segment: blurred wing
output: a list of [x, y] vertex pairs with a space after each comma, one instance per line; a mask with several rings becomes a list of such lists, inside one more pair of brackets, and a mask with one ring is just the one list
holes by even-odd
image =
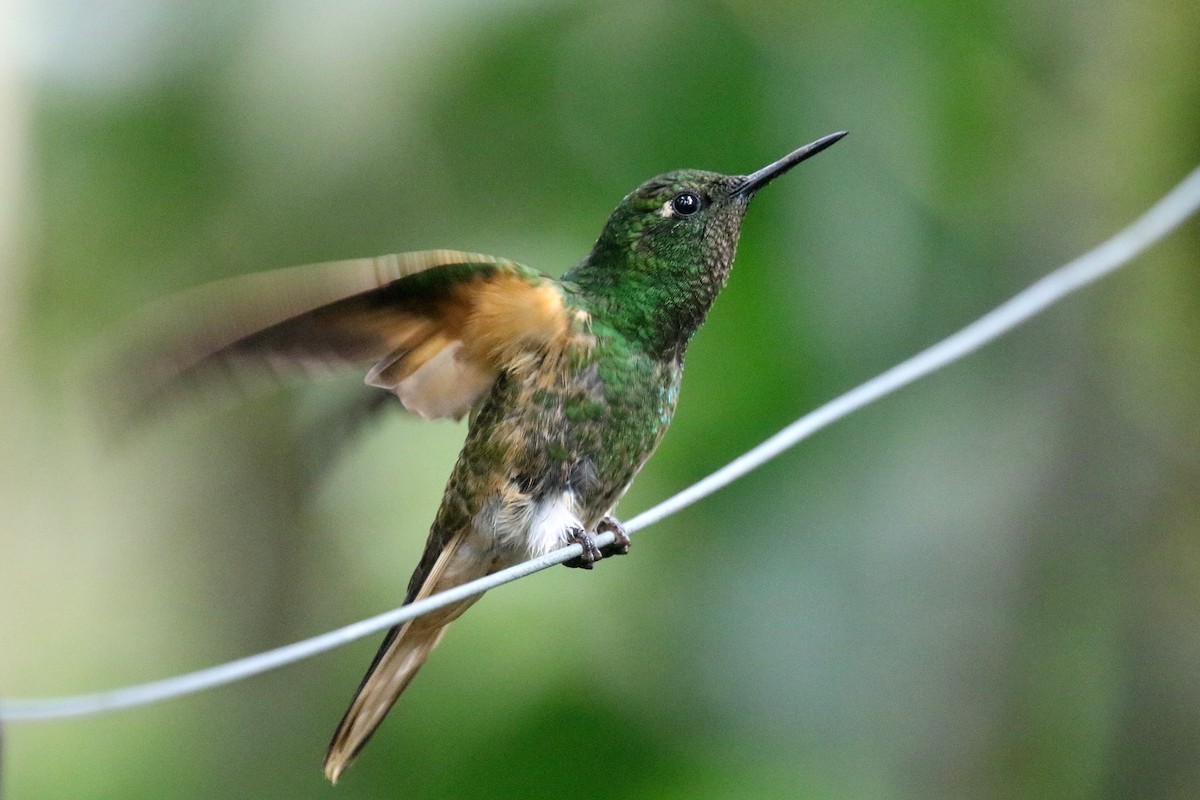
[[408, 410], [427, 417], [462, 417], [491, 385], [509, 360], [543, 347], [567, 331], [567, 314], [556, 281], [514, 262], [479, 254], [433, 250], [296, 267], [230, 279], [184, 292], [155, 308], [134, 326], [134, 344], [116, 371], [117, 387], [135, 411], [151, 408], [178, 390], [219, 377], [245, 387], [302, 374], [322, 373], [343, 365], [371, 365], [366, 382], [394, 393]]

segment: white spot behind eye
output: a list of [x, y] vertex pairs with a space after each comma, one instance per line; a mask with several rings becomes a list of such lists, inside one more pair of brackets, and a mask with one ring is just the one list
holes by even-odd
[[678, 216], [673, 207], [673, 199], [664, 203], [657, 213], [664, 218], [670, 218]]

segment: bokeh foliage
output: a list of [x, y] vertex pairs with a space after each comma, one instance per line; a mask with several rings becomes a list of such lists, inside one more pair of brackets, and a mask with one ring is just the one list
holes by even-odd
[[[674, 429], [621, 506], [627, 516], [697, 479], [803, 412], [944, 335], [1126, 223], [1200, 160], [1200, 4], [1172, 2], [791, 2], [208, 3], [39, 4], [1, 3], [0, 162], [0, 692], [16, 696], [74, 693], [167, 676], [305, 636], [391, 606], [401, 598], [463, 431], [393, 415], [327, 462], [320, 426], [345, 386], [321, 386], [238, 405], [186, 410], [114, 445], [90, 411], [105, 332], [149, 300], [207, 279], [291, 264], [438, 246], [499, 253], [558, 274], [582, 257], [615, 201], [649, 175], [684, 165], [745, 173], [813, 138], [844, 127], [852, 136], [763, 192], [749, 213], [732, 282], [692, 347]], [[559, 569], [493, 593], [462, 619], [337, 792], [337, 796], [682, 798], [1193, 797], [1200, 793], [1200, 234], [1195, 221], [1133, 266], [975, 357], [855, 417], [635, 541], [634, 555], [587, 574]], [[232, 687], [145, 709], [6, 730], [5, 784], [12, 797], [323, 797], [322, 749], [376, 643], [369, 642]]]

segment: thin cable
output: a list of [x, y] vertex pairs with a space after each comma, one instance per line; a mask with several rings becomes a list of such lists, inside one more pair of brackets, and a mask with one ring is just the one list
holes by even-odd
[[1133, 223], [1097, 247], [1062, 266], [955, 333], [810, 412], [759, 445], [683, 491], [629, 521], [627, 527], [643, 527], [659, 521], [709, 495], [770, 460], [824, 427], [944, 366], [962, 358], [1016, 328], [1050, 306], [1121, 267], [1162, 238], [1200, 209], [1200, 166]]
[[[88, 715], [143, 705], [182, 696], [234, 682], [314, 656], [501, 585], [561, 563], [583, 553], [580, 545], [575, 544], [458, 586], [424, 599], [307, 639], [204, 669], [164, 679], [108, 691], [54, 698], [5, 700], [0, 706], [0, 721], [40, 721]], [[614, 538], [612, 532], [595, 536], [598, 546], [608, 545]]]
[[[958, 332], [809, 413], [743, 455], [692, 486], [628, 521], [625, 529], [631, 534], [662, 520], [733, 482], [826, 426], [993, 341], [1074, 292], [1118, 269], [1162, 238], [1200, 208], [1200, 168], [1196, 169], [1132, 224], [1095, 249], [1057, 269]], [[229, 683], [302, 660], [581, 555], [581, 546], [572, 545], [419, 601], [311, 638], [209, 668], [157, 681], [96, 693], [41, 699], [17, 699], [0, 702], [0, 721], [50, 720], [99, 713], [171, 699]], [[600, 547], [610, 543], [614, 535], [607, 533], [595, 537]]]

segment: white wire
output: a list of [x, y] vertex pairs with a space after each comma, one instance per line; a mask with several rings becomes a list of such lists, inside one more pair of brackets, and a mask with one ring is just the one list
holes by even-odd
[[[809, 413], [743, 455], [692, 486], [630, 520], [625, 526], [629, 534], [654, 524], [726, 486], [821, 429], [855, 411], [967, 355], [1008, 332], [1070, 294], [1116, 270], [1169, 233], [1200, 208], [1200, 168], [1196, 169], [1132, 224], [1096, 248], [1061, 267], [954, 334]], [[157, 681], [102, 692], [42, 699], [13, 699], [0, 702], [0, 721], [51, 720], [104, 712], [156, 702], [227, 684], [307, 658], [576, 557], [583, 551], [579, 545], [572, 545], [419, 601], [312, 638], [208, 668]], [[612, 542], [612, 533], [596, 536], [600, 546]]]
[[643, 527], [659, 521], [705, 497], [782, 453], [822, 428], [944, 366], [962, 358], [1022, 324], [1065, 297], [1111, 273], [1157, 242], [1200, 208], [1200, 166], [1133, 223], [1097, 247], [1062, 266], [955, 333], [801, 417], [775, 435], [692, 486], [634, 518], [628, 525]]

